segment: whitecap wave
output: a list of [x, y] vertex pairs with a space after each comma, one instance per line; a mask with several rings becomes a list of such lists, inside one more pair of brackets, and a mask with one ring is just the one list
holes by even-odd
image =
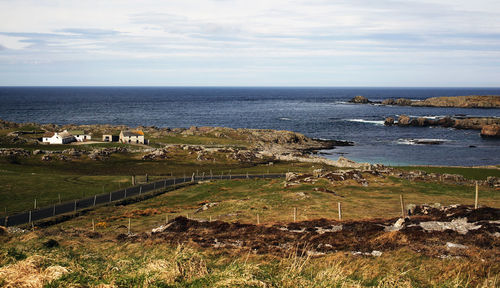
[[291, 121], [291, 119], [286, 117], [282, 117], [278, 119], [280, 120], [287, 121]]
[[396, 141], [397, 144], [406, 145], [437, 145], [442, 144], [448, 142], [452, 141], [451, 140], [445, 139], [419, 139], [405, 138], [401, 138]]
[[382, 120], [373, 120], [357, 119], [345, 119], [345, 121], [353, 122], [364, 123], [372, 124], [377, 125], [384, 125], [384, 121]]

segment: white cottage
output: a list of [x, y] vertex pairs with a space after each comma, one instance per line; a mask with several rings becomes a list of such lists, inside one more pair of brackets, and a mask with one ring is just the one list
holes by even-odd
[[119, 140], [121, 143], [138, 144], [147, 144], [147, 140], [144, 139], [144, 135], [143, 131], [137, 130], [139, 131], [121, 131], [119, 136]]
[[91, 135], [87, 134], [82, 130], [73, 130], [68, 132], [75, 137], [76, 141], [80, 142], [89, 141], [91, 140]]
[[59, 133], [57, 132], [48, 132], [43, 135], [42, 140], [43, 143], [54, 144], [67, 144], [76, 141], [75, 137], [70, 133], [66, 130], [63, 130], [65, 131]]

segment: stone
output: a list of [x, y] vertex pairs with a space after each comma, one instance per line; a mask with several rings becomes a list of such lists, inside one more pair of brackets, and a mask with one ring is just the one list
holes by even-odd
[[386, 99], [381, 102], [382, 105], [396, 105], [396, 101], [394, 99], [390, 98], [388, 99]]
[[406, 126], [410, 125], [411, 119], [409, 116], [405, 115], [400, 115], [398, 119], [397, 125], [398, 124], [400, 126]]
[[400, 98], [395, 101], [396, 103], [396, 105], [403, 106], [409, 106], [413, 103], [412, 102], [410, 99]]
[[367, 100], [369, 99], [365, 97], [360, 95], [358, 95], [356, 96], [349, 101], [351, 103], [364, 104], [371, 103], [371, 101]]
[[480, 135], [483, 137], [490, 137], [499, 138], [500, 136], [500, 125], [496, 124], [493, 124], [489, 125], [485, 125], [482, 127]]
[[395, 121], [394, 118], [390, 117], [387, 117], [384, 122], [384, 125], [389, 126], [395, 125], [394, 124]]

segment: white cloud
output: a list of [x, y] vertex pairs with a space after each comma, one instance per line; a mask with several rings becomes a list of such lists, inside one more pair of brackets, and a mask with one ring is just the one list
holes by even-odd
[[[70, 0], [48, 1], [22, 0], [10, 1], [0, 0], [0, 46], [7, 48], [0, 51], [0, 63], [26, 63], [26, 59], [39, 63], [45, 62], [128, 61], [132, 59], [155, 59], [159, 62], [176, 62], [178, 71], [183, 69], [182, 61], [199, 61], [202, 69], [204, 59], [211, 58], [223, 62], [232, 61], [226, 71], [238, 68], [239, 59], [252, 59], [256, 63], [264, 63], [266, 59], [277, 59], [281, 68], [303, 58], [323, 58], [325, 63], [341, 59], [351, 67], [368, 67], [380, 59], [386, 60], [389, 69], [398, 63], [414, 64], [440, 61], [445, 66], [454, 67], [458, 64], [477, 63], [478, 67], [484, 62], [497, 63], [494, 58], [499, 56], [500, 44], [500, 2], [489, 0], [470, 1], [458, 0], [388, 0], [382, 1], [360, 0], [272, 0], [245, 1], [241, 0], [172, 0], [168, 1], [152, 0], [137, 1], [125, 0], [99, 1], [95, 0], [81, 1]], [[319, 61], [315, 70], [331, 69], [332, 73], [345, 70], [347, 64], [329, 67]], [[252, 68], [273, 69], [262, 64]]]

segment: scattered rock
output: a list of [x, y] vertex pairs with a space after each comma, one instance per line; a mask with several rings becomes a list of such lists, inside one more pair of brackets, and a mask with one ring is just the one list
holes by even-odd
[[493, 124], [489, 125], [485, 125], [482, 127], [480, 135], [483, 137], [493, 137], [497, 138], [500, 137], [500, 125], [496, 124]]
[[360, 95], [358, 95], [354, 97], [350, 100], [348, 101], [351, 103], [364, 104], [371, 103], [371, 101], [367, 100], [369, 99], [365, 97]]
[[447, 249], [453, 248], [458, 249], [467, 249], [469, 248], [465, 245], [452, 243], [453, 242], [447, 242], [446, 245]]
[[384, 125], [389, 126], [390, 126], [394, 125], [395, 121], [394, 118], [391, 117], [387, 117], [384, 122]]

